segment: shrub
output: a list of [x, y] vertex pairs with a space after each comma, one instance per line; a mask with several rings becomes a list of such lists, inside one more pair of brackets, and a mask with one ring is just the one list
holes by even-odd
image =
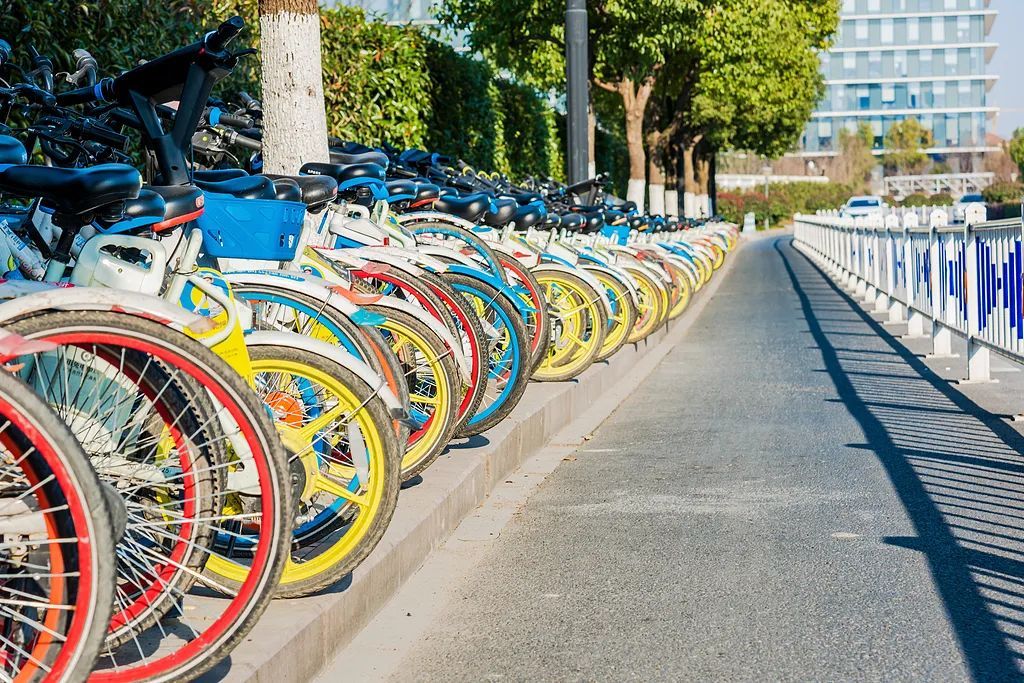
[[901, 203], [903, 207], [916, 207], [927, 206], [931, 204], [929, 196], [921, 193], [913, 193], [904, 198]]
[[1010, 182], [1004, 181], [992, 184], [982, 192], [983, 197], [987, 203], [1019, 203], [1024, 195], [1024, 184], [1017, 182]]
[[953, 197], [947, 193], [939, 193], [929, 196], [928, 201], [929, 205], [936, 206], [951, 206], [954, 202]]

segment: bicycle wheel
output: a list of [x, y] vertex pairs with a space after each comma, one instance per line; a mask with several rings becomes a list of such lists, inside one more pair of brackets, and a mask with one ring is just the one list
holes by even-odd
[[656, 279], [639, 266], [627, 263], [622, 266], [633, 279], [637, 290], [638, 300], [636, 323], [627, 339], [627, 343], [637, 343], [645, 339], [661, 326], [667, 312], [667, 294], [664, 293], [664, 289]]
[[600, 361], [609, 358], [625, 344], [636, 320], [637, 312], [628, 288], [619, 279], [613, 272], [601, 267], [585, 267], [604, 287], [612, 307], [607, 333], [594, 361]]
[[405, 312], [374, 305], [365, 308], [387, 318], [378, 328], [399, 360], [409, 391], [412, 418], [419, 426], [413, 429], [406, 444], [401, 461], [402, 481], [406, 481], [424, 470], [440, 456], [450, 441], [455, 429], [458, 403], [461, 398], [458, 369], [447, 345], [423, 323]]
[[7, 372], [0, 371], [0, 525], [4, 534], [0, 549], [0, 678], [13, 681], [66, 681], [75, 683], [86, 680], [103, 643], [112, 607], [114, 583], [114, 526], [103, 491], [84, 451], [66, 426], [28, 387]]
[[566, 381], [579, 375], [593, 363], [600, 351], [608, 326], [608, 314], [598, 293], [585, 281], [577, 275], [539, 265], [533, 272], [543, 292], [552, 320], [552, 340], [546, 357], [531, 377], [538, 381]]
[[529, 340], [531, 359], [530, 375], [534, 372], [547, 356], [551, 335], [551, 321], [540, 283], [530, 269], [514, 258], [498, 253], [499, 261], [514, 284], [526, 290], [520, 294], [524, 301], [532, 310], [526, 317], [525, 324]]
[[289, 561], [276, 594], [283, 597], [305, 596], [331, 586], [355, 568], [376, 546], [391, 520], [397, 501], [400, 482], [400, 450], [385, 404], [371, 389], [350, 370], [308, 351], [274, 346], [257, 345], [250, 347], [253, 375], [250, 382], [262, 400], [274, 410], [279, 430], [284, 433], [285, 442], [294, 448], [293, 463], [299, 463], [303, 473]]
[[[285, 564], [291, 509], [284, 451], [263, 406], [235, 372], [201, 344], [154, 321], [113, 313], [52, 311], [7, 324], [6, 328], [27, 338], [53, 342], [57, 349], [19, 357], [23, 374], [73, 430], [102, 477], [120, 492], [128, 511], [127, 531], [117, 547], [118, 588], [110, 640], [92, 678], [103, 681], [178, 680], [197, 676], [225, 657], [253, 626], [271, 598]], [[228, 587], [195, 570], [202, 566], [237, 566], [243, 581]], [[238, 537], [243, 526], [254, 542], [243, 551], [235, 545], [216, 544], [218, 539]], [[160, 613], [178, 616], [175, 629], [164, 628]], [[207, 400], [182, 402], [181, 398], [203, 394]], [[222, 599], [209, 596], [211, 589], [229, 597]], [[241, 497], [246, 505], [237, 508], [230, 504]], [[212, 406], [211, 415], [198, 412]], [[206, 498], [212, 484], [212, 503]]]
[[[272, 331], [290, 331], [342, 347], [367, 364], [382, 377], [395, 395], [407, 407], [409, 391], [399, 361], [376, 329], [356, 324], [339, 310], [304, 293], [262, 283], [233, 283], [233, 292], [253, 309], [253, 329]], [[396, 422], [395, 427], [399, 442], [405, 442], [409, 435], [409, 427]]]
[[511, 300], [489, 284], [477, 278], [459, 273], [447, 272], [441, 276], [447, 282], [468, 301], [479, 318], [493, 331], [494, 337], [488, 353], [488, 377], [487, 388], [477, 410], [460, 431], [461, 436], [470, 436], [481, 433], [499, 423], [513, 410], [524, 392], [529, 379], [529, 354], [526, 344], [527, 335], [522, 317]]

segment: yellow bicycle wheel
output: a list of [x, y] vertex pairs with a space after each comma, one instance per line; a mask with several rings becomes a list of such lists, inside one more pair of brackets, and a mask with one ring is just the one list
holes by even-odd
[[432, 332], [429, 327], [411, 315], [402, 311], [371, 305], [366, 310], [382, 314], [387, 320], [378, 327], [386, 342], [397, 357], [409, 388], [410, 414], [419, 426], [411, 432], [401, 461], [402, 479], [406, 481], [424, 470], [439, 457], [450, 441], [457, 425], [458, 407], [463, 395], [458, 389], [462, 385], [455, 362], [443, 340]]
[[608, 313], [597, 291], [579, 276], [556, 269], [541, 266], [532, 270], [546, 300], [551, 321], [552, 338], [547, 355], [534, 372], [532, 379], [539, 381], [566, 381], [577, 376], [590, 366], [600, 352], [608, 326]]
[[[337, 582], [358, 565], [378, 543], [390, 521], [396, 505], [399, 486], [399, 449], [389, 414], [381, 398], [350, 370], [319, 355], [293, 348], [259, 345], [251, 347], [252, 376], [246, 379], [274, 415], [276, 425], [290, 453], [291, 472], [298, 500], [290, 554], [277, 594], [288, 598], [312, 594]], [[245, 578], [236, 565], [225, 562], [213, 555], [204, 570], [235, 582]], [[235, 484], [225, 507], [245, 511], [253, 504], [242, 485]], [[240, 524], [236, 537], [226, 541], [244, 546], [248, 529]], [[228, 474], [228, 480], [244, 478], [244, 458], [238, 458], [241, 465]]]
[[627, 343], [636, 343], [643, 340], [659, 328], [666, 316], [668, 305], [668, 298], [666, 290], [642, 267], [632, 264], [628, 264], [624, 267], [633, 279], [637, 290], [638, 300], [636, 321], [627, 339]]
[[603, 268], [597, 267], [585, 267], [601, 284], [605, 289], [612, 308], [609, 318], [608, 329], [596, 360], [603, 360], [608, 358], [624, 345], [635, 322], [637, 314], [635, 305], [628, 289], [614, 274]]

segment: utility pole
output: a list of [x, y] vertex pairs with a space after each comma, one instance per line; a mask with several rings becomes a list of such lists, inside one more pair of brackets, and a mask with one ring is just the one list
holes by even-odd
[[565, 27], [567, 93], [567, 113], [568, 175], [569, 185], [587, 180], [588, 174], [588, 107], [589, 99], [588, 66], [588, 28], [586, 0], [567, 0]]

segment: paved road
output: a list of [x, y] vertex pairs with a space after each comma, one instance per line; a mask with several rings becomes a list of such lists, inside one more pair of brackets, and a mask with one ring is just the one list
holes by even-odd
[[546, 481], [459, 589], [429, 635], [414, 646], [398, 669], [400, 681], [559, 680], [1020, 680], [1024, 641], [1024, 473], [1021, 435], [950, 387], [837, 290], [783, 236], [748, 243], [712, 303], [656, 373], [607, 421], [585, 447]]

